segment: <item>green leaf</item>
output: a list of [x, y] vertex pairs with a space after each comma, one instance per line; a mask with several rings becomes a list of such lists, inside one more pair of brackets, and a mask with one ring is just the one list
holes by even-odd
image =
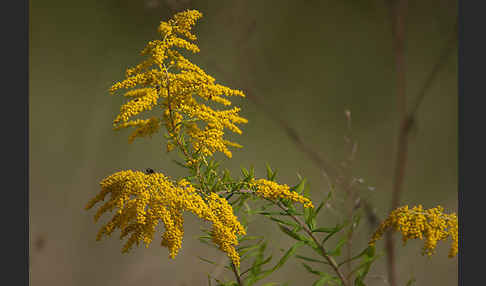
[[252, 251], [247, 252], [247, 254], [246, 254], [242, 256], [241, 256], [240, 260], [243, 261], [252, 257], [258, 256], [259, 254], [260, 253], [256, 250], [252, 250]]
[[304, 208], [304, 216], [305, 222], [310, 229], [312, 230], [313, 228], [311, 225], [312, 216], [313, 214], [313, 210], [310, 208]]
[[326, 274], [323, 275], [323, 276], [316, 281], [314, 282], [312, 286], [320, 286], [324, 285], [329, 281], [333, 279], [330, 275]]
[[267, 163], [265, 163], [266, 167], [267, 175], [267, 179], [271, 181], [272, 181], [272, 177], [274, 173], [271, 168], [269, 164]]
[[249, 177], [252, 178], [254, 178], [255, 177], [254, 172], [255, 174], [254, 169], [254, 167], [252, 167], [254, 166], [250, 167], [249, 173]]
[[183, 168], [187, 169], [190, 168], [190, 166], [189, 168], [186, 164], [182, 164], [184, 163], [178, 161], [174, 159], [172, 161]]
[[289, 221], [285, 221], [274, 217], [270, 217], [270, 219], [279, 223], [282, 224], [294, 227], [299, 227], [299, 225], [297, 223]]
[[357, 276], [354, 282], [358, 281], [358, 283], [363, 283], [359, 285], [364, 285], [363, 281], [366, 276], [368, 273], [373, 262], [379, 258], [381, 256], [370, 256], [366, 255], [363, 257], [363, 261], [358, 267], [351, 271], [351, 274], [357, 272]]
[[256, 258], [255, 259], [250, 270], [252, 274], [256, 276], [261, 270], [261, 265], [264, 260], [264, 252], [266, 248], [266, 242], [263, 242], [260, 246], [257, 252]]
[[277, 270], [283, 266], [290, 257], [292, 257], [300, 246], [304, 245], [304, 242], [298, 242], [293, 245], [293, 246], [289, 248], [276, 265], [272, 268], [263, 272], [254, 278], [254, 282], [255, 282], [262, 279], [266, 277]]
[[311, 267], [308, 265], [304, 263], [302, 263], [302, 264], [307, 271], [312, 274], [314, 274], [320, 276], [322, 275], [322, 272], [315, 270]]
[[251, 251], [251, 250], [259, 248], [260, 244], [260, 242], [258, 242], [258, 243], [254, 245], [250, 245], [246, 246], [237, 247], [237, 251], [241, 254], [239, 255], [243, 255], [249, 251]]
[[277, 170], [274, 170], [272, 175], [269, 180], [272, 181], [274, 181], [277, 173]]
[[289, 249], [274, 267], [273, 266], [272, 272], [276, 271], [278, 269], [283, 266], [290, 257], [292, 257], [300, 246], [304, 245], [304, 243], [302, 242], [297, 242], [290, 248]]
[[312, 231], [316, 226], [316, 221], [314, 213], [314, 209], [308, 208], [304, 208], [304, 216], [305, 222], [310, 229]]
[[199, 259], [205, 262], [215, 265], [216, 263], [212, 261], [199, 256], [198, 257]]
[[264, 245], [264, 241], [263, 239], [259, 241], [252, 245], [245, 246], [241, 246], [237, 248], [237, 249], [241, 256], [249, 252], [256, 250], [260, 248], [263, 243]]
[[286, 211], [288, 216], [288, 214], [289, 214], [297, 216], [301, 216], [304, 214], [302, 213], [297, 211], [293, 205], [290, 205]]
[[328, 252], [329, 255], [334, 256], [339, 256], [341, 255], [341, 251], [342, 247], [346, 242], [347, 240], [347, 236], [345, 236], [341, 238], [337, 244], [336, 248], [330, 252]]
[[416, 280], [417, 279], [413, 277], [407, 282], [406, 286], [413, 286], [411, 285], [415, 284]]
[[199, 236], [200, 239], [212, 239], [211, 235], [211, 231], [206, 229], [203, 229], [202, 227], [201, 231], [209, 235], [203, 236]]
[[340, 266], [346, 263], [350, 262], [359, 258], [363, 256], [364, 255], [368, 255], [369, 251], [369, 248], [371, 247], [368, 247], [366, 248], [361, 252], [357, 255], [338, 264], [338, 266]]
[[329, 239], [334, 235], [340, 231], [344, 228], [345, 224], [341, 224], [343, 225], [336, 225], [334, 229], [332, 230], [334, 231], [329, 232], [329, 234], [322, 240], [321, 245], [322, 245]]
[[312, 258], [299, 255], [294, 256], [299, 259], [300, 259], [310, 262], [315, 262], [325, 264], [329, 264], [328, 262], [319, 260], [317, 259]]
[[241, 168], [242, 174], [243, 174], [245, 178], [249, 177], [249, 173], [247, 169], [243, 167]]
[[204, 239], [199, 238], [199, 240], [200, 242], [205, 244], [209, 246], [214, 248], [219, 249], [219, 247], [218, 247], [209, 241], [208, 241]]
[[355, 283], [353, 283], [357, 286], [366, 286], [363, 281], [361, 277], [357, 277], [355, 280]]
[[376, 256], [375, 255], [375, 245], [371, 245], [373, 246], [368, 246], [366, 255], [370, 257]]
[[289, 216], [289, 214], [285, 212], [277, 212], [261, 211], [252, 211], [251, 214], [258, 214], [266, 216], [278, 215], [281, 216]]
[[185, 146], [186, 146], [185, 137], [184, 136], [180, 136], [180, 140], [182, 145]]
[[336, 231], [336, 227], [331, 228], [327, 227], [319, 227], [321, 228], [317, 228], [311, 231], [314, 232], [318, 232], [331, 233], [335, 233]]
[[297, 240], [305, 242], [309, 240], [306, 237], [299, 234], [280, 224], [279, 225], [280, 230], [289, 236]]
[[231, 180], [231, 178], [229, 170], [225, 169], [223, 172], [223, 176], [222, 180], [225, 182], [227, 182]]
[[272, 255], [271, 255], [265, 259], [257, 264], [258, 268], [259, 267], [266, 264], [270, 262], [272, 258]]
[[306, 179], [305, 178], [303, 179], [295, 186], [291, 188], [291, 190], [297, 192], [298, 194], [302, 194], [304, 190], [306, 182]]
[[322, 201], [313, 213], [314, 213], [314, 217], [317, 216], [317, 215], [320, 211], [321, 210], [325, 203], [326, 202]]
[[241, 238], [240, 237], [239, 242], [241, 242], [249, 240], [256, 240], [261, 239], [259, 240], [263, 239], [263, 236], [245, 236]]
[[336, 226], [331, 228], [325, 227], [321, 227], [313, 230], [313, 232], [321, 232], [330, 233], [334, 234], [340, 231], [344, 228], [345, 225], [343, 224], [339, 225], [338, 223]]
[[303, 228], [301, 225], [297, 224], [295, 224], [292, 229], [292, 231], [296, 233], [300, 232]]
[[328, 194], [319, 205], [315, 211], [314, 212], [314, 216], [318, 216], [317, 215], [325, 204], [328, 202], [332, 195], [332, 192], [328, 192]]

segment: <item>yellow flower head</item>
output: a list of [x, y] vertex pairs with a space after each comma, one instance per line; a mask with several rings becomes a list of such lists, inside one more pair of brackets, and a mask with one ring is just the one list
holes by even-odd
[[[163, 123], [169, 133], [168, 151], [172, 150], [174, 146], [182, 145], [182, 136], [187, 136], [184, 141], [190, 143], [193, 153], [211, 157], [216, 150], [223, 153], [230, 158], [232, 154], [227, 147], [242, 147], [238, 144], [223, 139], [225, 129], [241, 134], [241, 131], [237, 125], [247, 123], [246, 119], [238, 115], [240, 109], [235, 107], [227, 110], [218, 110], [205, 103], [211, 102], [225, 106], [232, 104], [228, 97], [233, 96], [244, 96], [243, 92], [226, 87], [215, 83], [215, 79], [207, 74], [199, 67], [192, 63], [180, 53], [179, 48], [195, 53], [199, 52], [198, 46], [191, 42], [197, 39], [191, 31], [197, 20], [203, 16], [196, 9], [178, 13], [171, 19], [161, 23], [158, 29], [161, 39], [148, 42], [141, 54], [147, 57], [144, 61], [134, 67], [127, 69], [125, 79], [115, 83], [110, 89], [111, 94], [121, 89], [129, 89], [122, 95], [129, 100], [121, 106], [120, 113], [113, 122], [115, 130], [128, 127], [135, 127], [136, 129], [129, 138], [130, 143], [137, 137], [150, 136], [158, 131]], [[149, 120], [133, 119], [144, 111], [157, 110], [161, 111], [161, 116]]]
[[162, 246], [169, 248], [169, 257], [174, 258], [181, 247], [183, 234], [183, 212], [188, 211], [203, 219], [212, 222], [212, 234], [213, 240], [232, 260], [235, 265], [239, 265], [239, 256], [234, 248], [238, 244], [237, 235], [245, 235], [245, 230], [234, 215], [231, 205], [224, 199], [213, 193], [204, 199], [190, 183], [185, 180], [180, 180], [176, 185], [161, 173], [146, 174], [139, 171], [128, 170], [119, 172], [107, 177], [101, 181], [101, 192], [87, 204], [86, 209], [90, 209], [97, 203], [105, 200], [106, 196], [111, 196], [104, 204], [100, 206], [95, 216], [95, 222], [107, 211], [116, 211], [111, 220], [102, 227], [98, 233], [97, 240], [101, 239], [103, 235], [111, 235], [116, 228], [120, 229], [121, 233], [120, 239], [130, 235], [123, 248], [122, 252], [128, 252], [134, 244], [145, 243], [146, 247], [151, 243], [157, 226], [161, 221], [166, 229], [162, 236]]
[[314, 207], [311, 201], [307, 198], [298, 194], [297, 192], [291, 191], [288, 185], [281, 185], [269, 180], [263, 179], [257, 179], [259, 180], [254, 180], [250, 183], [250, 187], [255, 190], [255, 193], [261, 197], [273, 200], [280, 199], [287, 199], [295, 202], [299, 202], [303, 204], [305, 208], [312, 208]]
[[377, 240], [381, 239], [387, 229], [392, 229], [402, 233], [402, 239], [405, 244], [408, 239], [419, 239], [424, 240], [423, 254], [432, 255], [436, 247], [438, 241], [447, 239], [449, 236], [452, 241], [449, 253], [449, 257], [453, 257], [457, 255], [458, 251], [458, 219], [455, 213], [449, 214], [444, 214], [441, 205], [434, 208], [424, 210], [420, 204], [410, 209], [406, 206], [398, 208], [392, 212], [386, 220], [382, 222], [373, 235], [369, 243], [370, 245], [374, 245]]

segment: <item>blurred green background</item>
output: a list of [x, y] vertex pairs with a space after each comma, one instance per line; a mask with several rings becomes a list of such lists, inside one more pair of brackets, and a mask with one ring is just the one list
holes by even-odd
[[[122, 244], [115, 235], [101, 242], [94, 241], [100, 224], [93, 224], [94, 211], [86, 212], [83, 207], [99, 190], [98, 181], [118, 170], [152, 168], [174, 177], [184, 174], [182, 169], [171, 162], [174, 156], [166, 154], [161, 137], [127, 143], [128, 131], [113, 132], [111, 123], [119, 110], [122, 98], [109, 96], [107, 91], [113, 82], [122, 79], [125, 69], [141, 60], [138, 54], [146, 42], [157, 37], [156, 26], [174, 13], [187, 8], [200, 10], [205, 15], [196, 27], [201, 53], [191, 58], [222, 84], [246, 91], [263, 102], [266, 107], [247, 99], [237, 101], [249, 123], [243, 127], [244, 134], [235, 139], [245, 147], [234, 152], [233, 160], [224, 160], [224, 165], [235, 172], [241, 167], [255, 166], [257, 176], [265, 176], [265, 161], [277, 169], [279, 182], [294, 185], [297, 181], [297, 173], [309, 179], [313, 199], [321, 199], [328, 190], [328, 183], [319, 170], [286, 134], [273, 118], [280, 117], [297, 130], [304, 141], [334, 165], [347, 155], [343, 137], [347, 134], [344, 110], [351, 110], [354, 135], [360, 143], [352, 173], [376, 189], [369, 195], [379, 217], [384, 217], [389, 208], [399, 115], [397, 111], [392, 36], [388, 10], [385, 1], [369, 0], [236, 1], [146, 0], [88, 0], [82, 1], [30, 0], [30, 285], [207, 285], [207, 273], [214, 273], [214, 267], [198, 260], [197, 255], [220, 261], [222, 254], [196, 241], [201, 222], [186, 215], [186, 232], [182, 248], [175, 260], [169, 260], [167, 251], [156, 239], [149, 249], [140, 248], [126, 255], [120, 252]], [[457, 50], [454, 50], [433, 82], [417, 115], [416, 126], [411, 137], [402, 204], [431, 206], [441, 204], [449, 212], [457, 211]], [[407, 76], [407, 97], [412, 103], [451, 35], [457, 13], [456, 0], [417, 1], [409, 1], [406, 50]], [[447, 259], [448, 242], [439, 247], [437, 254], [430, 258], [420, 256], [421, 244], [413, 242], [405, 247], [397, 240], [399, 276], [402, 285], [414, 277], [419, 285], [457, 285], [457, 259]], [[264, 281], [288, 282], [292, 285], [310, 285], [315, 279], [294, 259], [281, 270]], [[271, 251], [277, 256], [281, 255], [278, 248], [291, 246], [291, 241], [281, 235], [275, 225], [259, 221], [250, 228], [250, 233], [267, 235], [272, 241]], [[387, 285], [378, 277], [385, 274], [383, 257], [372, 269], [369, 285]], [[364, 245], [368, 232], [364, 223], [362, 233]], [[379, 242], [378, 249], [384, 249], [384, 242]], [[224, 272], [218, 277], [231, 277]]]

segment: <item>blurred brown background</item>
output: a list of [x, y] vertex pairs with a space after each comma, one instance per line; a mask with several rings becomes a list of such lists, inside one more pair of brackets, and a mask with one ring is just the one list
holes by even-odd
[[[298, 131], [302, 139], [322, 156], [335, 165], [347, 155], [343, 138], [347, 131], [344, 110], [351, 110], [354, 135], [360, 143], [352, 173], [375, 188], [370, 197], [378, 215], [382, 218], [389, 209], [398, 124], [392, 39], [389, 14], [385, 1], [371, 0], [239, 1], [205, 0], [88, 0], [82, 1], [39, 0], [30, 2], [30, 280], [33, 286], [50, 285], [207, 285], [207, 274], [214, 271], [214, 266], [198, 261], [197, 255], [220, 261], [221, 253], [198, 242], [200, 221], [188, 215], [183, 247], [175, 260], [167, 259], [167, 249], [159, 247], [156, 239], [149, 249], [140, 248], [127, 255], [121, 255], [121, 242], [114, 236], [101, 242], [94, 241], [100, 224], [93, 224], [93, 211], [83, 211], [84, 204], [98, 192], [100, 179], [118, 170], [154, 168], [176, 178], [184, 171], [170, 160], [175, 157], [166, 154], [160, 137], [127, 144], [128, 131], [113, 132], [110, 124], [120, 108], [121, 98], [109, 96], [107, 90], [114, 81], [123, 78], [125, 68], [139, 62], [138, 54], [147, 41], [157, 37], [156, 26], [177, 11], [188, 8], [200, 10], [205, 15], [196, 27], [201, 51], [193, 60], [221, 83], [247, 92], [261, 103], [247, 99], [237, 101], [249, 122], [236, 140], [244, 145], [243, 149], [235, 151], [233, 159], [224, 161], [225, 166], [238, 173], [240, 166], [254, 166], [258, 176], [265, 176], [265, 161], [278, 169], [280, 182], [292, 185], [297, 182], [297, 172], [309, 179], [312, 197], [319, 200], [328, 191], [327, 182], [319, 170], [286, 134], [275, 118], [281, 118]], [[453, 50], [434, 80], [417, 114], [415, 127], [411, 135], [402, 203], [430, 207], [440, 204], [449, 212], [457, 211], [457, 49]], [[421, 1], [408, 1], [406, 46], [407, 98], [413, 103], [451, 34], [457, 15], [456, 1], [443, 0]], [[397, 241], [399, 276], [402, 285], [415, 276], [418, 285], [457, 285], [457, 259], [447, 259], [448, 244], [440, 246], [436, 255], [429, 259], [420, 255], [421, 244], [413, 242], [404, 247]], [[311, 285], [314, 278], [294, 259], [281, 270], [261, 283], [290, 281], [290, 285]], [[279, 248], [290, 246], [290, 240], [282, 236], [274, 224], [258, 222], [249, 231], [254, 234], [265, 234], [271, 238], [273, 254], [280, 256]], [[368, 285], [387, 285], [377, 276], [385, 274], [383, 256], [373, 269]], [[364, 224], [363, 243], [368, 234]], [[378, 249], [384, 249], [384, 242], [379, 242]]]

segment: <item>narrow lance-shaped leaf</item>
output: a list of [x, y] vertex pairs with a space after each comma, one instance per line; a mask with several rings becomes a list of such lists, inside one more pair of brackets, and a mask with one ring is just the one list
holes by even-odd
[[333, 277], [329, 275], [324, 273], [321, 278], [320, 278], [316, 281], [314, 282], [312, 286], [322, 286], [324, 285], [328, 282], [334, 279], [333, 278]]
[[243, 174], [245, 178], [249, 177], [249, 173], [247, 169], [243, 167], [241, 168], [242, 174]]
[[274, 217], [270, 217], [270, 219], [279, 223], [282, 224], [294, 227], [294, 228], [300, 226], [297, 223], [289, 221], [282, 220]]
[[312, 274], [314, 274], [320, 276], [323, 274], [322, 272], [315, 270], [310, 266], [304, 263], [302, 263], [302, 264], [307, 271]]
[[304, 179], [303, 179], [295, 186], [291, 188], [289, 188], [293, 191], [297, 192], [297, 193], [302, 195], [303, 192], [305, 187], [306, 181], [305, 177]]
[[304, 245], [304, 242], [297, 242], [292, 247], [291, 246], [274, 267], [270, 269], [263, 272], [255, 278], [256, 280], [255, 282], [262, 279], [266, 277], [280, 268], [287, 262], [290, 257], [292, 257], [300, 246]]
[[412, 278], [407, 282], [406, 286], [411, 286], [415, 284], [416, 280], [416, 278]]
[[363, 281], [370, 269], [371, 265], [379, 256], [368, 256], [369, 252], [367, 252], [367, 254], [363, 256], [363, 261], [358, 267], [354, 269], [351, 273], [357, 273], [357, 275], [355, 279], [355, 283], [358, 285], [364, 285]]
[[305, 242], [309, 240], [304, 236], [297, 233], [284, 226], [280, 224], [279, 225], [280, 230], [289, 236], [295, 239], [296, 240]]
[[295, 257], [299, 259], [304, 260], [309, 262], [313, 262], [325, 264], [329, 264], [328, 262], [316, 259], [313, 258], [300, 255], [296, 255]]
[[338, 266], [340, 266], [344, 264], [348, 263], [361, 257], [364, 255], [368, 255], [369, 251], [368, 247], [366, 248], [358, 254], [338, 264]]
[[267, 163], [265, 163], [266, 167], [267, 175], [267, 179], [271, 181], [272, 179], [273, 173], [274, 173], [269, 164]]
[[345, 236], [341, 238], [337, 244], [336, 248], [328, 253], [329, 255], [334, 256], [340, 256], [341, 254], [341, 250], [344, 244], [346, 243], [348, 236]]
[[255, 176], [255, 174], [254, 167], [252, 166], [249, 171], [249, 176], [250, 178], [254, 178]]
[[264, 260], [264, 252], [266, 248], [266, 242], [265, 242], [263, 243], [262, 243], [258, 250], [258, 253], [255, 259], [251, 268], [251, 272], [256, 275], [257, 274], [261, 271], [261, 264]]
[[199, 256], [198, 257], [199, 259], [210, 264], [211, 264], [215, 265], [216, 263], [212, 261]]

